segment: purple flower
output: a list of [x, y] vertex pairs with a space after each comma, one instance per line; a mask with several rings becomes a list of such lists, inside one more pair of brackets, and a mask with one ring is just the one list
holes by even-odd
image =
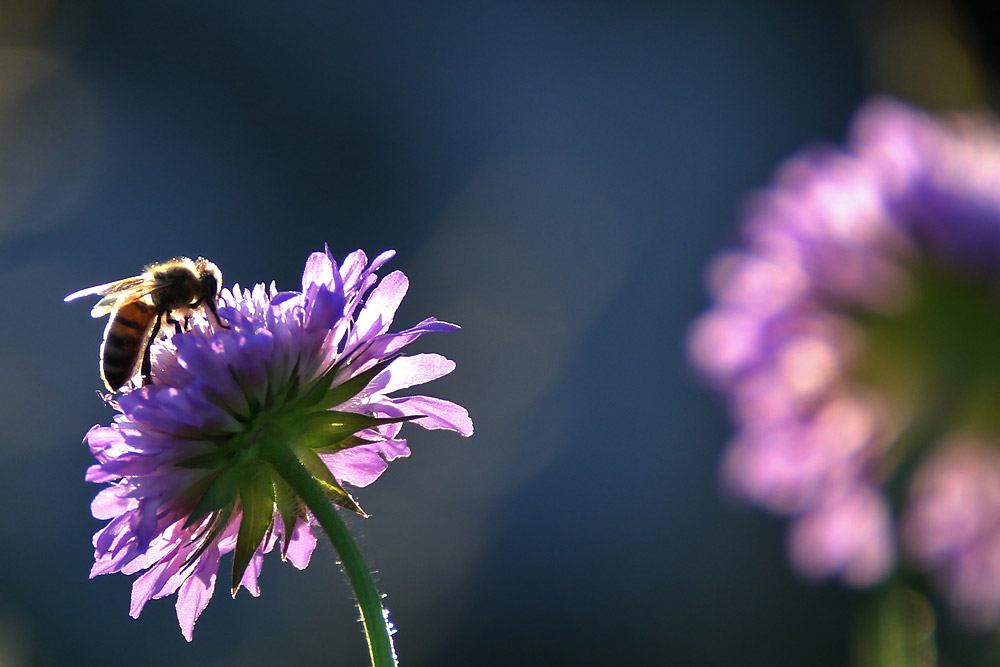
[[274, 285], [221, 291], [218, 313], [231, 328], [217, 327], [213, 319], [196, 317], [188, 331], [153, 345], [153, 384], [121, 395], [112, 404], [119, 412], [110, 426], [94, 426], [85, 439], [98, 462], [87, 471], [88, 481], [109, 484], [93, 499], [93, 516], [109, 523], [94, 536], [95, 562], [90, 576], [112, 573], [140, 574], [133, 585], [131, 615], [137, 617], [148, 600], [177, 594], [176, 611], [182, 633], [190, 642], [194, 624], [213, 595], [221, 557], [233, 551], [232, 594], [242, 585], [255, 597], [264, 554], [278, 547], [281, 557], [301, 569], [307, 566], [316, 543], [314, 518], [260, 453], [272, 445], [290, 448], [335, 504], [363, 513], [342, 485], [365, 486], [377, 479], [391, 460], [410, 455], [405, 439], [398, 437], [404, 422], [471, 435], [473, 428], [466, 410], [453, 403], [424, 395], [396, 396], [398, 392], [451, 373], [455, 363], [437, 354], [400, 355], [400, 349], [425, 333], [457, 330], [457, 326], [429, 318], [399, 333], [387, 332], [409, 282], [398, 270], [378, 280], [375, 272], [395, 254], [389, 250], [370, 262], [362, 251], [353, 252], [338, 266], [328, 252], [311, 254], [304, 270], [301, 292], [277, 292]]
[[960, 619], [972, 626], [991, 626], [1000, 616], [1000, 453], [995, 442], [977, 441], [958, 438], [946, 443], [922, 465], [911, 485], [908, 509], [902, 524], [902, 539], [916, 565], [935, 574], [939, 585], [948, 597]]
[[[955, 608], [990, 624], [1000, 616], [1000, 504], [990, 484], [1000, 484], [1000, 467], [993, 460], [1000, 450], [1000, 420], [996, 419], [995, 387], [1000, 386], [1000, 127], [992, 118], [966, 114], [941, 120], [887, 99], [866, 104], [855, 120], [847, 149], [813, 148], [786, 162], [772, 186], [750, 200], [740, 248], [723, 253], [711, 265], [707, 282], [714, 304], [693, 323], [688, 340], [692, 364], [724, 395], [737, 430], [723, 457], [722, 474], [726, 487], [739, 497], [790, 518], [788, 554], [798, 572], [812, 578], [836, 577], [855, 587], [880, 583], [898, 562], [931, 573]], [[957, 464], [946, 453], [955, 437], [979, 441], [979, 465]]]

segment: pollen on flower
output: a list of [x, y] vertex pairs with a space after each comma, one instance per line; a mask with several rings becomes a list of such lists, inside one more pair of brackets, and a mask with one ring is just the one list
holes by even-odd
[[[854, 587], [880, 583], [899, 563], [928, 572], [961, 618], [980, 625], [1000, 622], [1000, 490], [1000, 418], [996, 417], [995, 387], [1000, 386], [1000, 269], [1000, 122], [979, 113], [937, 118], [882, 98], [866, 105], [855, 118], [847, 148], [816, 148], [791, 158], [778, 172], [773, 185], [751, 197], [743, 230], [743, 247], [723, 252], [710, 266], [707, 283], [713, 304], [690, 328], [688, 350], [692, 363], [724, 396], [736, 430], [722, 458], [722, 477], [731, 493], [789, 518], [788, 556], [799, 573], [810, 578], [837, 578]], [[955, 437], [978, 444], [954, 446]]]
[[409, 283], [398, 270], [379, 280], [376, 271], [395, 254], [391, 250], [370, 261], [360, 250], [350, 254], [338, 265], [327, 250], [308, 257], [300, 291], [279, 292], [274, 285], [221, 290], [217, 310], [230, 327], [218, 327], [210, 319], [194, 317], [188, 331], [153, 344], [153, 384], [120, 395], [113, 405], [119, 413], [109, 426], [94, 426], [84, 438], [97, 461], [87, 472], [87, 480], [108, 485], [93, 499], [92, 515], [108, 523], [94, 536], [95, 562], [90, 576], [117, 572], [139, 575], [134, 584], [130, 613], [137, 617], [148, 600], [177, 594], [176, 611], [182, 634], [191, 641], [194, 625], [213, 595], [222, 557], [232, 558], [231, 592], [245, 587], [255, 597], [264, 554], [275, 550], [296, 568], [306, 568], [316, 544], [316, 519], [274, 466], [282, 451], [314, 478], [330, 503], [363, 512], [344, 485], [362, 487], [376, 480], [393, 460], [410, 454], [401, 430], [406, 422], [470, 436], [474, 426], [464, 408], [443, 399], [404, 392], [452, 372], [454, 363], [437, 354], [402, 355], [402, 348], [426, 333], [454, 331], [459, 327], [431, 318], [394, 334], [388, 330]]

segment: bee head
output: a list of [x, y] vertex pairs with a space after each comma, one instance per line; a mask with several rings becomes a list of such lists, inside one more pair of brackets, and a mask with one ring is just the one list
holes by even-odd
[[200, 280], [202, 292], [202, 299], [207, 300], [213, 300], [217, 297], [222, 284], [222, 277], [221, 272], [217, 266], [212, 262], [204, 258], [200, 257], [195, 261], [195, 266]]

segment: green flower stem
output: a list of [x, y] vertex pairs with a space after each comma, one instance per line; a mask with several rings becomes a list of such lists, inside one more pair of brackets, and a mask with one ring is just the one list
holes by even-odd
[[336, 551], [353, 589], [361, 614], [373, 667], [396, 667], [397, 663], [385, 611], [370, 571], [347, 526], [320, 486], [290, 449], [286, 446], [276, 445], [263, 448], [262, 456], [295, 492], [317, 519]]
[[924, 596], [894, 578], [875, 589], [863, 594], [861, 612], [855, 620], [852, 654], [852, 667], [936, 667], [938, 663], [935, 636], [935, 618], [931, 605]]

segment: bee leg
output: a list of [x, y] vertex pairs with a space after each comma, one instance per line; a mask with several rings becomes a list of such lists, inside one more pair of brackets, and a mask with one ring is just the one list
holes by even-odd
[[206, 304], [214, 317], [216, 321], [221, 328], [229, 329], [231, 326], [223, 322], [218, 314], [217, 305], [214, 300], [207, 300]]
[[144, 350], [141, 366], [142, 386], [152, 384], [151, 371], [151, 351], [152, 345], [161, 329], [162, 317], [157, 317], [150, 335]]
[[175, 334], [179, 334], [186, 330], [188, 320], [185, 316], [185, 326], [183, 327], [178, 321], [168, 314], [166, 317], [166, 321], [174, 327]]

